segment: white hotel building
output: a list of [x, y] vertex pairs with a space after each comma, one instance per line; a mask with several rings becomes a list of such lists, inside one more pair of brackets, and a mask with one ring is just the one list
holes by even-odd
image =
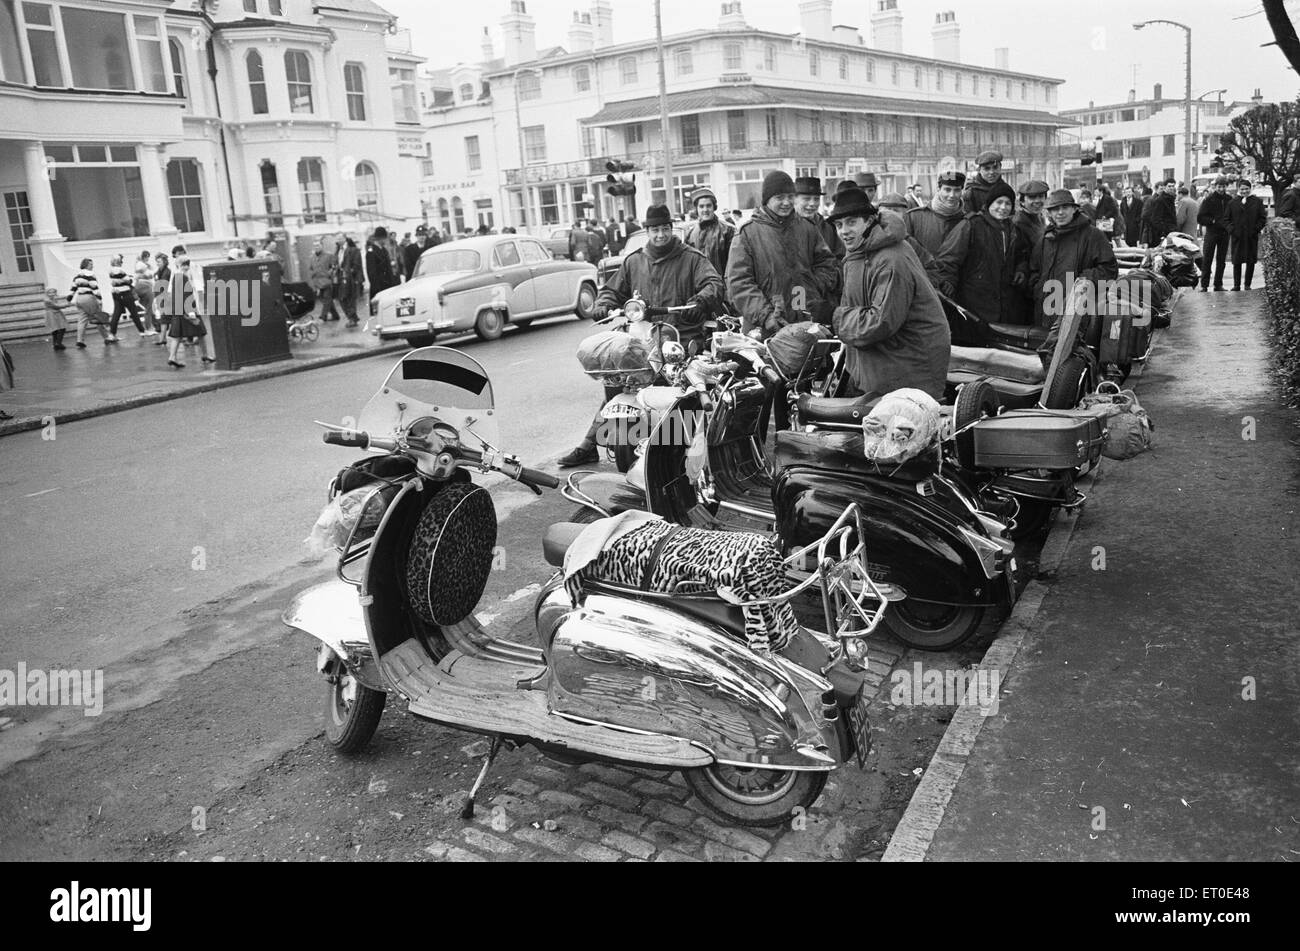
[[[939, 13], [932, 28], [933, 56], [920, 56], [902, 51], [902, 15], [897, 0], [872, 0], [852, 6], [870, 14], [870, 43], [858, 26], [834, 25], [831, 0], [807, 0], [798, 4], [799, 34], [772, 33], [747, 25], [740, 0], [729, 0], [713, 28], [664, 37], [674, 192], [678, 211], [693, 188], [708, 183], [725, 207], [748, 208], [757, 205], [763, 176], [774, 168], [822, 178], [828, 187], [856, 171], [872, 170], [881, 180], [883, 194], [919, 181], [931, 193], [939, 171], [967, 168], [981, 149], [996, 148], [1005, 154], [1004, 175], [1012, 183], [1032, 177], [1060, 183], [1066, 157], [1077, 159], [1078, 144], [1058, 142], [1058, 129], [1072, 124], [1056, 114], [1059, 80], [1011, 70], [1006, 49], [994, 51], [994, 67], [970, 65], [961, 60], [959, 25], [952, 13]], [[486, 28], [479, 61], [426, 76], [426, 147], [421, 193], [432, 221], [453, 231], [482, 224], [537, 227], [589, 216], [614, 217], [633, 208], [606, 194], [605, 163], [612, 158], [638, 163], [636, 211], [664, 198], [656, 49], [653, 39], [614, 45], [612, 8], [606, 0], [595, 0], [588, 13], [575, 12], [566, 46], [537, 50], [535, 24], [523, 0], [512, 0], [501, 24], [499, 56]], [[653, 37], [653, 22], [646, 4], [645, 35]]]
[[82, 257], [93, 258], [104, 289], [109, 256], [184, 245], [198, 262], [219, 258], [227, 241], [264, 239], [269, 229], [284, 229], [289, 237], [288, 274], [296, 277], [313, 236], [342, 230], [360, 235], [377, 223], [414, 223], [420, 215], [417, 191], [422, 151], [417, 75], [422, 58], [412, 54], [389, 12], [369, 0], [0, 0], [0, 319], [0, 339], [40, 332], [42, 287], [67, 289]]

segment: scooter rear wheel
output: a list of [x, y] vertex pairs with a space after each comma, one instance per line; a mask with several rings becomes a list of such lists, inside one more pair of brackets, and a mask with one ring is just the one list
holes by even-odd
[[386, 693], [363, 686], [348, 673], [337, 675], [334, 682], [328, 684], [325, 699], [325, 738], [337, 752], [346, 755], [355, 754], [365, 747], [376, 731], [386, 702]]
[[715, 764], [709, 766], [683, 771], [683, 776], [694, 793], [710, 811], [729, 822], [744, 826], [765, 827], [779, 826], [788, 821], [796, 808], [809, 809], [819, 796], [827, 780], [828, 771], [788, 771]]
[[903, 599], [891, 604], [883, 619], [884, 626], [901, 641], [909, 646], [928, 651], [943, 651], [956, 647], [971, 637], [982, 622], [985, 611], [984, 607], [941, 605]]

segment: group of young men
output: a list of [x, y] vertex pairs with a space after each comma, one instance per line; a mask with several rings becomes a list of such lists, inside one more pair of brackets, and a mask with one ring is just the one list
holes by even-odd
[[[952, 340], [940, 294], [950, 297], [990, 322], [1053, 327], [1061, 316], [1061, 302], [1077, 279], [1097, 281], [1118, 277], [1112, 231], [1097, 227], [1098, 207], [1083, 208], [1071, 192], [1031, 179], [1014, 190], [1001, 177], [1002, 156], [992, 149], [977, 156], [978, 172], [970, 178], [954, 170], [939, 175], [935, 195], [925, 203], [918, 187], [878, 200], [876, 176], [866, 172], [839, 184], [828, 216], [821, 215], [823, 192], [818, 178], [793, 179], [783, 171], [770, 172], [764, 180], [760, 208], [737, 230], [719, 218], [716, 194], [704, 187], [691, 196], [697, 218], [678, 239], [667, 207], [651, 206], [645, 220], [650, 243], [627, 257], [597, 297], [597, 316], [620, 307], [636, 292], [652, 307], [686, 307], [668, 317], [688, 347], [704, 345], [704, 322], [729, 303], [747, 333], [765, 340], [792, 322], [813, 321], [830, 325], [847, 348], [846, 368], [856, 393], [873, 398], [905, 386], [943, 397]], [[592, 433], [560, 462], [563, 468], [592, 463], [598, 456]], [[1246, 212], [1216, 211], [1209, 212], [1228, 229]], [[1249, 227], [1256, 236], [1261, 225], [1250, 212]], [[778, 399], [778, 427], [784, 414]], [[1249, 260], [1243, 243], [1241, 261]]]

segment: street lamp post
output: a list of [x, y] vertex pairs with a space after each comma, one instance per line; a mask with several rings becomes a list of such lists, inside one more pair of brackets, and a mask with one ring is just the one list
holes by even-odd
[[[1198, 104], [1196, 114], [1196, 125], [1195, 136], [1196, 144], [1193, 148], [1198, 152], [1203, 149], [1200, 143], [1200, 114], [1201, 112], [1199, 104], [1209, 95], [1226, 93], [1228, 89], [1216, 89], [1205, 92], [1195, 100]], [[1199, 167], [1200, 163], [1198, 160], [1195, 167]]]
[[666, 86], [666, 71], [660, 0], [655, 0], [654, 6], [656, 30], [661, 138], [663, 153], [665, 203], [671, 215], [676, 213], [671, 146], [670, 124]]
[[1184, 24], [1174, 21], [1162, 19], [1154, 19], [1132, 24], [1135, 30], [1140, 30], [1151, 24], [1163, 24], [1173, 26], [1185, 31], [1186, 37], [1185, 111], [1185, 170], [1184, 181], [1190, 189], [1192, 174], [1192, 78], [1192, 62], [1191, 29]]

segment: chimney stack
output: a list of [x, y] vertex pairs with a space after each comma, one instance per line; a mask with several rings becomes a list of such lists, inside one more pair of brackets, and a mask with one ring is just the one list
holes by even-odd
[[830, 41], [832, 37], [832, 0], [804, 0], [799, 5], [801, 28], [802, 35], [805, 40]]
[[581, 52], [591, 52], [594, 48], [594, 31], [590, 14], [584, 14], [574, 11], [572, 24], [570, 26], [568, 38], [568, 52], [572, 53]]
[[960, 62], [960, 30], [954, 11], [943, 11], [936, 14], [932, 31], [934, 58], [938, 60], [954, 63]]
[[511, 11], [502, 19], [505, 65], [512, 66], [537, 60], [534, 18], [527, 13], [524, 0], [511, 0]]
[[897, 0], [876, 0], [876, 10], [871, 14], [872, 44], [874, 48], [887, 52], [902, 52], [902, 14], [898, 9]]
[[718, 30], [744, 30], [749, 28], [744, 18], [741, 0], [730, 0], [721, 4], [721, 13], [718, 25]]
[[1253, 104], [1258, 105], [1262, 104], [1264, 100], [1260, 88], [1256, 87], [1254, 91], [1251, 101]]
[[1136, 89], [1129, 89], [1127, 101], [1129, 103], [1134, 103], [1136, 100]]
[[594, 0], [589, 11], [594, 34], [594, 43], [596, 48], [606, 48], [614, 45], [613, 30], [613, 11], [609, 0]]
[[1001, 47], [994, 50], [994, 62], [995, 68], [1003, 70], [1009, 70], [1009, 48], [1005, 47]]
[[493, 42], [490, 35], [488, 27], [483, 27], [483, 34], [481, 42], [481, 53], [484, 63], [489, 62], [495, 58], [495, 52]]
[[1154, 91], [1153, 98], [1158, 102], [1163, 101], [1163, 89], [1162, 84], [1156, 83], [1154, 86]]

